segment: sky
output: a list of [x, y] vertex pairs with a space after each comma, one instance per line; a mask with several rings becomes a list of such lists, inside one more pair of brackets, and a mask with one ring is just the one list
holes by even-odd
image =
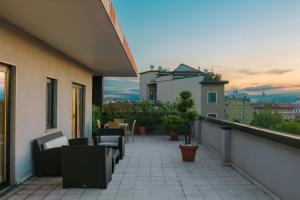
[[[181, 62], [196, 68], [212, 70], [217, 73], [221, 73], [224, 79], [231, 81], [226, 87], [227, 91], [235, 89], [252, 94], [265, 92], [272, 93], [300, 92], [300, 0], [169, 0], [113, 0], [117, 16], [135, 59], [139, 72], [148, 70], [150, 65], [161, 66], [170, 69], [175, 69]], [[121, 86], [117, 89], [126, 91], [127, 84], [138, 92], [138, 79], [127, 81], [123, 79]], [[111, 83], [121, 83], [116, 78], [112, 78], [104, 84], [108, 87], [113, 87]]]

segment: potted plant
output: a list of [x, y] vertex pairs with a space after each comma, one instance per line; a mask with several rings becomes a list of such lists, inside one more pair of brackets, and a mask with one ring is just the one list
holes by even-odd
[[165, 130], [169, 132], [170, 136], [170, 140], [178, 140], [178, 133], [182, 130], [183, 126], [183, 121], [181, 117], [177, 115], [173, 114], [168, 114], [170, 115], [164, 115], [162, 118], [162, 125]]
[[138, 125], [138, 131], [140, 135], [146, 135], [147, 118], [146, 114], [142, 112], [138, 112], [140, 113], [137, 113], [136, 118]]
[[185, 143], [180, 145], [181, 152], [183, 161], [187, 161], [189, 162], [194, 161], [196, 153], [198, 148], [198, 144], [194, 143], [191, 143], [191, 126], [192, 124], [196, 119], [198, 115], [197, 114], [194, 107], [194, 100], [193, 100], [191, 92], [187, 91], [184, 91], [180, 93], [180, 97], [179, 101], [177, 105], [177, 108], [182, 117], [184, 125], [183, 128], [184, 126]]
[[138, 126], [138, 130], [140, 135], [146, 135], [147, 129], [146, 129], [148, 126], [150, 122], [149, 120], [149, 116], [152, 105], [151, 104], [149, 101], [141, 101], [141, 102], [137, 104], [135, 108], [136, 114], [136, 118]]

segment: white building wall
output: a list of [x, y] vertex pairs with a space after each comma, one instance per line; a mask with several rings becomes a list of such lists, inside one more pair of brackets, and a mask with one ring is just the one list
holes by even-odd
[[[91, 72], [79, 64], [19, 30], [14, 28], [0, 20], [0, 61], [15, 66], [15, 82], [13, 87], [15, 88], [14, 95], [15, 102], [13, 106], [14, 115], [14, 119], [11, 120], [14, 131], [11, 132], [12, 143], [11, 148], [12, 155], [11, 168], [13, 180], [11, 182], [20, 182], [31, 176], [33, 171], [32, 152], [32, 140], [56, 131], [61, 131], [69, 138], [71, 137], [72, 115], [72, 82], [85, 85], [85, 134], [91, 134], [92, 82], [92, 76]], [[49, 77], [57, 79], [57, 128], [50, 131], [46, 131], [46, 104], [46, 78]]]
[[199, 76], [198, 77], [188, 78], [169, 80], [171, 81], [163, 81], [157, 82], [157, 100], [162, 102], [165, 103], [170, 102], [174, 102], [179, 98], [179, 94], [183, 91], [191, 91], [195, 102], [195, 105], [197, 112], [201, 113], [201, 89], [200, 91], [201, 85], [198, 83], [203, 80], [203, 77]]
[[148, 84], [153, 83], [151, 82], [156, 80], [157, 72], [155, 71], [151, 71], [149, 72], [148, 72], [140, 74], [140, 96], [141, 100], [145, 100], [147, 99], [149, 95]]

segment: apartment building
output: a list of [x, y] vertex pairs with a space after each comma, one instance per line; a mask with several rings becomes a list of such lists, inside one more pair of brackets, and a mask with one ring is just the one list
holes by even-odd
[[225, 98], [225, 106], [226, 120], [245, 124], [250, 124], [253, 119], [254, 115], [253, 105], [251, 104], [250, 99], [246, 93], [242, 93], [234, 92], [232, 94], [228, 94]]
[[295, 106], [289, 103], [258, 103], [254, 104], [254, 110], [255, 114], [260, 113], [258, 112], [269, 110], [274, 113], [278, 113], [281, 114], [284, 119], [289, 120], [294, 120], [295, 118]]
[[180, 92], [184, 91], [188, 91], [192, 92], [195, 103], [196, 109], [201, 115], [206, 116], [222, 119], [225, 119], [225, 114], [224, 110], [225, 106], [224, 99], [224, 85], [228, 83], [228, 81], [218, 80], [214, 80], [209, 77], [213, 74], [199, 70], [184, 64], [180, 64], [176, 69], [172, 71], [162, 70], [153, 70], [147, 71], [140, 73], [140, 96], [142, 100], [148, 100], [154, 102], [158, 101], [164, 103], [171, 102], [175, 102], [179, 96]]
[[87, 1], [75, 0], [53, 1], [25, 0], [27, 1], [0, 1], [0, 113], [0, 188], [11, 185], [21, 183], [33, 174], [32, 141], [36, 138], [61, 130], [68, 138], [86, 137], [91, 135], [92, 117], [92, 104], [102, 105], [102, 76], [136, 76], [136, 67], [126, 40], [117, 21], [111, 1], [107, 0], [91, 0]]

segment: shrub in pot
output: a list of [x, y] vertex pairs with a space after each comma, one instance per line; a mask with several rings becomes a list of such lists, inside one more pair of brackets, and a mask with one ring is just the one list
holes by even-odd
[[180, 93], [180, 98], [178, 102], [177, 107], [178, 110], [184, 120], [184, 127], [185, 143], [179, 146], [181, 150], [182, 156], [183, 161], [194, 161], [195, 156], [198, 148], [198, 144], [192, 144], [191, 141], [191, 126], [192, 124], [196, 119], [198, 115], [194, 107], [194, 101], [192, 97], [192, 93], [188, 91], [184, 91]]
[[178, 140], [178, 134], [181, 130], [182, 132], [183, 124], [183, 119], [178, 115], [172, 114], [168, 114], [170, 115], [164, 115], [162, 118], [162, 125], [165, 130], [168, 131], [171, 137], [169, 138], [172, 140]]

